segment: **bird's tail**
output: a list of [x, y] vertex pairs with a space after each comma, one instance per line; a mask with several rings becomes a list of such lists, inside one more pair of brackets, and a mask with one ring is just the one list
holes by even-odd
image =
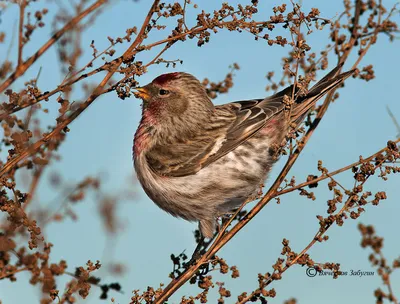
[[[352, 70], [339, 74], [338, 74], [344, 63], [341, 63], [330, 72], [311, 88], [305, 96], [299, 96], [295, 99], [295, 103], [292, 107], [290, 121], [298, 125], [302, 122], [307, 114], [319, 99], [342, 83], [346, 79], [353, 74], [356, 70]], [[298, 92], [295, 93], [298, 95]]]

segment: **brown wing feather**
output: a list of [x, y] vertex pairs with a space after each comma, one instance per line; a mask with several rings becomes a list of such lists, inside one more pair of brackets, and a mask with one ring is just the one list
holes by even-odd
[[[226, 135], [226, 140], [218, 151], [218, 152], [210, 156], [205, 163], [206, 166], [230, 152], [254, 135], [276, 114], [283, 110], [283, 105], [282, 100], [274, 100], [270, 102], [265, 99], [258, 102], [257, 105], [252, 108], [243, 110], [250, 113], [246, 118], [246, 119], [237, 124], [234, 124], [228, 131]], [[236, 104], [241, 104], [241, 102], [237, 102], [229, 105]], [[239, 115], [244, 115], [240, 113]]]
[[[240, 101], [216, 107], [215, 121], [211, 123], [207, 131], [207, 137], [202, 134], [194, 134], [192, 138], [186, 142], [157, 145], [145, 155], [150, 166], [158, 175], [176, 177], [185, 176], [194, 174], [231, 151], [241, 144], [253, 135], [257, 133], [273, 115], [281, 110], [282, 102], [274, 101], [267, 106], [263, 104], [263, 108], [256, 106], [265, 100]], [[218, 120], [220, 110], [223, 111], [224, 120]]]
[[184, 176], [194, 174], [202, 168], [202, 164], [211, 152], [216, 142], [216, 138], [202, 138], [199, 134], [190, 139], [182, 142], [175, 142], [170, 144], [156, 145], [146, 154], [146, 158], [149, 165], [153, 171], [162, 176]]
[[[214, 162], [236, 148], [255, 134], [274, 116], [283, 111], [285, 106], [282, 101], [285, 95], [291, 96], [293, 88], [292, 85], [270, 97], [263, 99], [239, 101], [215, 107], [216, 114], [213, 121], [207, 128], [206, 132], [195, 134], [188, 141], [177, 143], [175, 142], [168, 145], [156, 146], [147, 154], [147, 159], [152, 169], [160, 175], [166, 176], [177, 177], [191, 175]], [[296, 105], [293, 110], [291, 120], [297, 122], [303, 119], [304, 116], [316, 102], [320, 98], [331, 89], [339, 84], [355, 71], [352, 71], [337, 75], [342, 65], [339, 65], [321, 80], [310, 90], [306, 96], [298, 97], [296, 93]]]

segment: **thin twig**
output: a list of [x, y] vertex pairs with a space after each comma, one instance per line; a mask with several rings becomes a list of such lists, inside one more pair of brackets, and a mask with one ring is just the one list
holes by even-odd
[[[253, 218], [260, 212], [262, 208], [266, 206], [271, 199], [273, 199], [279, 187], [296, 161], [325, 114], [331, 102], [333, 96], [336, 90], [332, 90], [327, 96], [310, 128], [302, 139], [302, 143], [297, 148], [289, 157], [284, 167], [269, 190], [259, 202], [251, 209], [249, 213], [228, 232], [221, 237], [218, 243], [213, 244], [198, 261], [184, 272], [183, 272], [181, 276], [169, 283], [155, 301], [154, 304], [162, 304], [178, 289], [193, 276], [200, 266], [206, 262], [212, 257], [228, 242]], [[347, 58], [354, 47], [356, 41], [357, 41], [354, 34], [350, 39], [350, 45], [343, 57], [339, 61], [344, 62]], [[358, 1], [355, 10], [354, 27], [358, 28], [361, 1]]]
[[[388, 150], [388, 147], [386, 147], [382, 149], [373, 154], [366, 158], [357, 162], [355, 162], [347, 166], [341, 168], [332, 172], [326, 173], [328, 174], [323, 174], [319, 177], [306, 182], [304, 182], [293, 187], [288, 188], [280, 191], [277, 191], [275, 197], [291, 192], [295, 190], [303, 188], [309, 185], [314, 184], [321, 181], [332, 177], [333, 176], [351, 169], [352, 168], [361, 164], [369, 161], [373, 159], [379, 155], [380, 154]], [[394, 141], [399, 143], [399, 140]]]
[[41, 167], [35, 170], [32, 181], [30, 185], [29, 191], [29, 195], [27, 199], [23, 205], [22, 208], [25, 210], [32, 201], [35, 195], [35, 193], [39, 184], [40, 179], [41, 179], [44, 167], [42, 165]]
[[18, 57], [17, 70], [21, 65], [22, 63], [23, 47], [24, 46], [23, 37], [24, 21], [25, 9], [27, 2], [26, 0], [21, 0], [19, 7], [20, 11], [19, 12], [20, 17], [19, 18], [19, 34], [18, 53]]
[[[123, 60], [121, 60], [113, 66], [101, 82], [96, 88], [85, 102], [79, 106], [80, 107], [63, 121], [58, 124], [52, 131], [26, 149], [25, 149], [17, 156], [7, 162], [0, 170], [0, 178], [10, 171], [22, 160], [32, 155], [41, 147], [61, 132], [85, 110], [100, 96], [104, 87], [118, 68], [122, 64]], [[147, 26], [150, 22], [151, 18], [157, 7], [160, 0], [155, 0], [148, 14], [147, 15], [139, 33], [135, 40], [125, 52], [122, 57], [125, 58], [130, 58], [136, 53], [135, 49], [142, 43]]]
[[98, 0], [80, 14], [72, 19], [61, 29], [52, 36], [35, 54], [30, 57], [25, 61], [19, 65], [17, 69], [0, 85], [0, 93], [7, 89], [16, 79], [23, 75], [30, 66], [42, 55], [56, 42], [58, 41], [60, 37], [64, 35], [65, 33], [71, 29], [85, 17], [97, 9], [108, 0]]
[[[64, 84], [59, 86], [55, 89], [49, 92], [46, 92], [39, 96], [35, 98], [33, 102], [15, 107], [11, 110], [0, 114], [0, 122], [4, 119], [9, 115], [17, 112], [23, 109], [39, 102], [47, 99], [51, 96], [61, 91], [65, 88], [73, 84], [96, 74], [103, 71], [107, 71], [113, 66], [120, 63], [121, 60], [123, 60], [123, 55], [109, 62], [104, 63], [103, 65], [87, 73], [81, 75], [69, 80]], [[170, 44], [181, 40], [187, 36], [202, 32], [208, 28], [207, 26], [195, 26], [195, 27], [178, 35], [169, 37], [147, 45], [143, 46], [143, 49], [148, 50], [156, 46], [168, 43]], [[243, 28], [251, 26], [264, 26], [268, 24], [284, 23], [288, 21], [281, 22], [275, 21], [259, 21], [254, 23], [243, 22], [236, 25], [240, 28]], [[10, 80], [16, 72], [14, 72], [0, 87], [0, 93], [8, 87], [5, 83], [11, 84], [15, 79]], [[237, 19], [232, 21], [221, 22], [219, 26], [228, 28], [232, 25], [237, 23]], [[29, 59], [25, 62], [27, 62], [31, 59]], [[109, 93], [109, 90], [105, 91]], [[320, 18], [314, 18], [317, 19], [322, 19]]]
[[398, 132], [396, 137], [399, 138], [400, 138], [400, 126], [397, 120], [397, 119], [392, 112], [389, 107], [390, 106], [386, 106], [387, 111], [393, 122], [397, 130], [397, 132]]
[[[305, 248], [292, 260], [287, 262], [285, 266], [279, 273], [281, 274], [288, 270], [291, 266], [295, 265], [300, 258], [318, 241], [323, 237], [328, 229], [336, 223], [335, 221], [331, 222], [328, 222], [326, 226], [322, 228], [320, 228], [313, 238]], [[356, 194], [351, 194], [348, 198], [339, 212], [335, 214], [335, 217], [338, 217], [346, 211], [349, 207], [349, 203], [352, 202]], [[243, 304], [248, 302], [258, 291], [258, 289], [244, 298], [236, 304]], [[268, 280], [263, 284], [264, 287], [270, 285], [275, 279], [271, 275]], [[371, 175], [369, 175], [365, 180], [360, 183], [361, 186], [363, 186]], [[376, 166], [380, 165], [385, 161], [381, 159]], [[399, 142], [400, 140], [396, 141]]]
[[4, 279], [8, 277], [12, 276], [17, 273], [28, 270], [30, 269], [28, 267], [24, 267], [22, 268], [16, 269], [11, 272], [0, 275], [0, 280]]

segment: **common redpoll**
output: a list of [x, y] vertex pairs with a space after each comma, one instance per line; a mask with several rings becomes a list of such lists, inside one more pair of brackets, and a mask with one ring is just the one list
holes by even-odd
[[283, 142], [291, 126], [298, 126], [318, 99], [343, 82], [354, 71], [338, 74], [341, 65], [333, 70], [302, 96], [297, 92], [290, 110], [287, 102], [292, 97], [293, 85], [268, 98], [232, 102], [224, 105], [214, 106], [201, 83], [193, 76], [187, 73], [179, 72], [161, 75], [145, 86], [137, 89], [139, 97], [143, 99], [142, 118], [135, 135], [133, 151], [135, 169], [139, 180], [147, 195], [161, 208], [172, 215], [190, 221], [198, 221], [200, 230], [204, 237], [211, 238], [215, 232], [216, 218], [235, 209], [259, 191], [260, 184], [264, 182], [277, 158], [273, 155], [272, 150]]

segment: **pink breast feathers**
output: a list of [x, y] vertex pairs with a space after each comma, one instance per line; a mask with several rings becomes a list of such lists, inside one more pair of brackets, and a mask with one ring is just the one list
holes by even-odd
[[156, 122], [156, 120], [151, 112], [147, 110], [146, 109], [143, 113], [142, 119], [134, 137], [134, 143], [133, 150], [134, 156], [139, 156], [142, 151], [147, 148], [150, 138], [150, 130], [152, 129]]
[[135, 134], [134, 141], [133, 151], [134, 157], [135, 157], [139, 156], [145, 147], [147, 142], [148, 142], [148, 133], [146, 132], [144, 127], [140, 126], [136, 132]]

